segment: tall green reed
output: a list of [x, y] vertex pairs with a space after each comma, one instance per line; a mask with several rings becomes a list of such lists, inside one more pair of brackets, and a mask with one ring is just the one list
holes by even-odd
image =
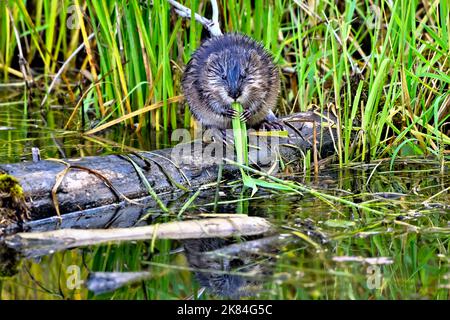
[[[308, 4], [298, 1], [269, 0], [219, 1], [221, 27], [225, 32], [239, 31], [247, 34], [262, 42], [274, 56], [282, 71], [282, 90], [280, 96], [278, 113], [282, 115], [314, 108], [320, 112], [329, 109], [336, 114], [338, 121], [336, 147], [339, 164], [344, 165], [354, 161], [366, 161], [382, 157], [428, 154], [443, 158], [450, 139], [447, 135], [449, 92], [448, 60], [450, 13], [446, 0], [432, 2], [399, 0], [391, 2], [378, 0], [370, 4], [359, 0], [340, 2], [318, 1]], [[89, 42], [91, 63], [84, 52], [73, 60], [63, 75], [63, 81], [74, 85], [74, 101], [90, 96], [84, 108], [85, 114], [90, 108], [102, 123], [122, 117], [132, 112], [162, 101], [162, 106], [148, 113], [144, 112], [123, 123], [129, 125], [138, 124], [138, 130], [169, 130], [180, 126], [190, 127], [193, 123], [187, 106], [180, 103], [169, 103], [167, 99], [181, 94], [180, 83], [183, 67], [207, 33], [199, 23], [180, 19], [165, 0], [146, 2], [136, 0], [94, 1], [47, 0], [23, 1], [8, 1], [0, 2], [0, 66], [4, 83], [20, 75], [17, 57], [17, 44], [9, 11], [19, 32], [26, 59], [35, 73], [45, 74], [44, 87], [73, 51], [93, 32], [96, 39]], [[181, 3], [207, 17], [211, 11], [209, 1], [190, 0]], [[80, 129], [80, 121], [69, 124], [69, 129]], [[87, 80], [90, 86], [75, 86]], [[77, 12], [81, 13], [82, 24], [77, 17]], [[81, 68], [83, 73], [72, 73]], [[82, 95], [88, 90], [93, 91], [88, 95]]]

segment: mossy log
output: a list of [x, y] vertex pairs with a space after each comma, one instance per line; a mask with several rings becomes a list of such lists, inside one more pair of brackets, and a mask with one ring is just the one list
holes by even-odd
[[[234, 158], [233, 147], [223, 155], [209, 156], [217, 152], [214, 146], [223, 145], [222, 143], [207, 143], [197, 142], [182, 143], [173, 148], [135, 154], [123, 155], [94, 156], [76, 159], [65, 159], [61, 161], [49, 160], [42, 160], [38, 162], [25, 162], [10, 164], [0, 164], [0, 172], [14, 176], [21, 184], [32, 221], [57, 215], [57, 206], [61, 215], [77, 211], [136, 200], [148, 203], [154, 201], [150, 205], [159, 206], [149, 195], [148, 189], [136, 169], [137, 164], [155, 192], [164, 204], [177, 198], [188, 190], [196, 190], [203, 185], [216, 181], [219, 167], [217, 159]], [[334, 154], [335, 123], [331, 118], [312, 112], [294, 114], [283, 119], [289, 135], [281, 138], [254, 136], [250, 134], [250, 145], [257, 143], [259, 148], [251, 148], [249, 155], [251, 161], [262, 167], [272, 166], [274, 158], [274, 150], [283, 161], [294, 165], [302, 159], [306, 151], [312, 149], [319, 159]], [[237, 167], [226, 163], [223, 168], [224, 177], [239, 178], [240, 173]]]

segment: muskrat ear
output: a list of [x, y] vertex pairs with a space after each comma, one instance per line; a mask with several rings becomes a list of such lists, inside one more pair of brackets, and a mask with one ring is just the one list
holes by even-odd
[[261, 66], [261, 59], [260, 55], [256, 50], [252, 49], [249, 52], [249, 67], [252, 68], [257, 68]]
[[206, 63], [207, 66], [211, 65], [212, 62], [213, 64], [216, 60], [217, 62], [218, 56], [219, 58], [218, 54], [214, 53], [211, 53], [208, 57]]
[[255, 49], [251, 49], [250, 51], [249, 49], [249, 54], [251, 59], [254, 59], [259, 57], [259, 56], [256, 50]]

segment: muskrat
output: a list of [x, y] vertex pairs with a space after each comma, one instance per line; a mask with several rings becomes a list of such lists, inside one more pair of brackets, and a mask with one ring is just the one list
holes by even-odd
[[243, 107], [243, 112], [240, 117], [253, 129], [281, 130], [283, 127], [274, 114], [272, 110], [276, 105], [280, 87], [280, 79], [278, 69], [275, 65], [271, 56], [260, 43], [243, 34], [229, 33], [220, 36], [216, 36], [207, 40], [195, 51], [187, 65], [182, 78], [182, 88], [186, 99], [194, 118], [207, 128], [214, 128], [222, 130], [231, 128], [231, 119], [237, 116], [237, 112], [232, 109], [232, 102], [239, 102]]

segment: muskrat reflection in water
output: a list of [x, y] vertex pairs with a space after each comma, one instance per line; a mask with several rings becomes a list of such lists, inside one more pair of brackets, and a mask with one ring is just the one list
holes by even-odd
[[[261, 265], [254, 262], [258, 256], [247, 252], [240, 253], [239, 256], [230, 256], [211, 254], [206, 254], [208, 252], [224, 248], [232, 244], [232, 241], [218, 238], [209, 238], [205, 239], [190, 239], [182, 241], [184, 248], [186, 257], [190, 266], [195, 269], [208, 270], [208, 272], [196, 271], [195, 276], [201, 286], [206, 288], [206, 290], [215, 295], [232, 298], [238, 298], [244, 296], [252, 296], [257, 294], [262, 288], [262, 280], [235, 274], [232, 273], [247, 273], [256, 275], [259, 277], [271, 273]], [[216, 269], [217, 273], [213, 272]]]

